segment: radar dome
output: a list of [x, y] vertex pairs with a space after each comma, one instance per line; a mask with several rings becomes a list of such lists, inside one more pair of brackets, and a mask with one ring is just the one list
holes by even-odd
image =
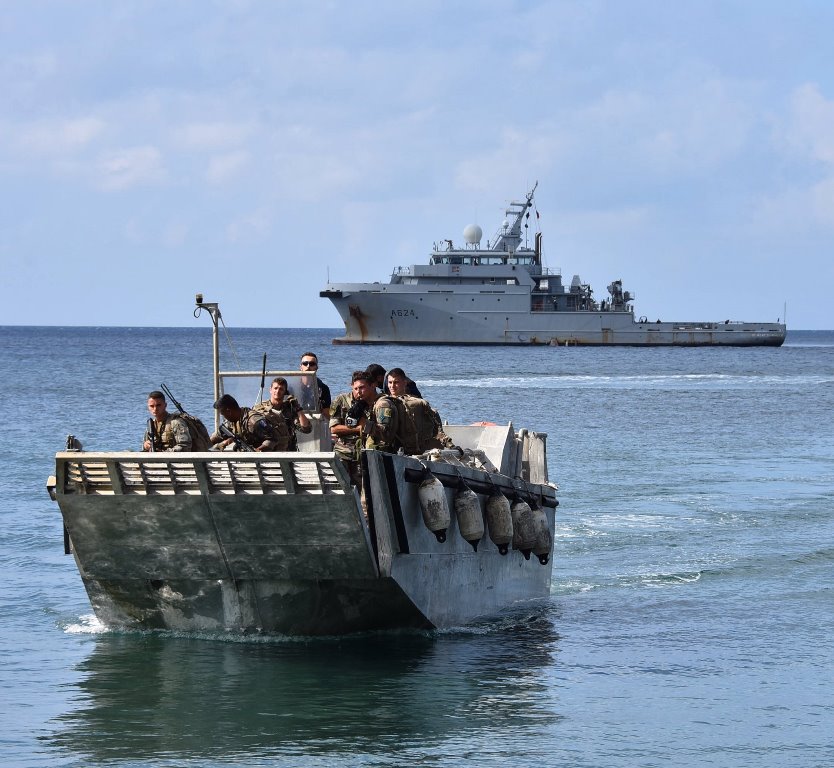
[[506, 219], [504, 219], [503, 224], [503, 228], [505, 229], [509, 228], [510, 225], [508, 220]]
[[463, 235], [467, 243], [472, 245], [480, 243], [483, 233], [481, 227], [475, 224], [471, 224], [466, 227], [463, 232]]

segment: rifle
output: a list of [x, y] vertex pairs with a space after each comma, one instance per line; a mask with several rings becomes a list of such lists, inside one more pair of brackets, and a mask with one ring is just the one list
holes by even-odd
[[184, 409], [180, 403], [176, 399], [173, 395], [170, 389], [163, 383], [161, 385], [161, 389], [165, 395], [167, 400], [171, 401], [179, 413], [185, 415], [189, 415]]
[[156, 452], [156, 444], [157, 436], [154, 422], [154, 418], [148, 418], [148, 432], [150, 439], [150, 452]]
[[232, 432], [225, 424], [221, 424], [218, 429], [219, 433], [224, 437], [232, 440], [238, 450], [248, 452], [254, 452], [254, 449], [239, 437]]

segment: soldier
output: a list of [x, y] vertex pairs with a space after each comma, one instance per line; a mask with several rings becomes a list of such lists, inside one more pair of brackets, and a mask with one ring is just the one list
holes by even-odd
[[453, 442], [442, 430], [442, 422], [438, 413], [426, 400], [407, 394], [407, 376], [401, 368], [394, 368], [388, 372], [387, 383], [392, 396], [398, 398], [403, 407], [399, 412], [400, 420], [398, 435], [403, 451], [409, 455], [418, 455], [434, 448], [455, 448]]
[[[285, 431], [279, 432], [263, 413], [240, 406], [234, 397], [226, 393], [214, 403], [215, 409], [219, 410], [224, 419], [224, 425], [234, 436], [254, 450], [259, 452], [272, 451], [283, 451], [287, 449], [288, 436], [283, 418], [278, 417]], [[233, 437], [227, 437], [219, 431], [211, 434], [210, 441], [221, 449], [237, 442]]]
[[[366, 368], [368, 372], [372, 377], [376, 388], [385, 394], [389, 394], [389, 389], [386, 374], [386, 370], [379, 364], [373, 363]], [[415, 382], [406, 376], [406, 393], [415, 397], [422, 398], [421, 394]]]
[[374, 403], [372, 411], [361, 425], [363, 429], [363, 444], [366, 448], [395, 454], [401, 446], [400, 432], [402, 428], [402, 415], [403, 407], [396, 397], [386, 394], [378, 394]]
[[385, 378], [386, 370], [380, 364], [372, 363], [367, 367], [366, 371], [370, 376], [375, 388], [381, 392], [384, 390]]
[[[317, 377], [316, 382], [319, 408], [323, 419], [329, 419], [331, 414], [331, 394], [328, 386]], [[311, 411], [315, 406], [315, 398], [312, 388], [312, 384], [307, 377], [301, 376], [301, 391], [299, 397], [302, 407]], [[318, 372], [318, 360], [316, 354], [312, 352], [305, 352], [301, 357], [301, 370], [305, 372]]]
[[151, 451], [172, 451], [177, 452], [188, 451], [192, 450], [192, 439], [186, 423], [177, 416], [167, 412], [167, 403], [163, 392], [154, 390], [148, 394], [148, 409], [152, 416], [148, 421], [148, 425], [144, 437], [142, 450], [146, 452]]
[[366, 371], [354, 371], [351, 381], [351, 391], [338, 395], [332, 404], [332, 413], [329, 424], [334, 440], [334, 450], [344, 465], [354, 485], [361, 486], [361, 475], [360, 454], [363, 437], [363, 425], [372, 412], [377, 396], [373, 383]]
[[270, 388], [270, 400], [262, 402], [255, 406], [253, 410], [262, 413], [270, 422], [274, 424], [276, 416], [280, 416], [285, 422], [288, 435], [287, 451], [297, 451], [297, 430], [307, 435], [312, 429], [312, 424], [295, 396], [288, 393], [288, 384], [286, 379], [282, 377], [276, 377], [273, 381]]

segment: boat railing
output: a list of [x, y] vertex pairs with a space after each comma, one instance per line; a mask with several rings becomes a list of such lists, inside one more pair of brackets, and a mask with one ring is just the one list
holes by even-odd
[[48, 488], [51, 496], [84, 495], [195, 495], [345, 495], [350, 493], [350, 482], [340, 461], [333, 453], [251, 453], [231, 452], [177, 453], [171, 452], [149, 453], [126, 452], [102, 453], [69, 451], [56, 454], [56, 473]]

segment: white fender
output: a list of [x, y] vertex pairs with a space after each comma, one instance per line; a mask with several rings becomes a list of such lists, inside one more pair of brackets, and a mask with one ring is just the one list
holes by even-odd
[[507, 555], [508, 547], [513, 538], [513, 525], [510, 504], [507, 498], [501, 493], [497, 491], [486, 500], [486, 513], [487, 525], [490, 539], [498, 548], [501, 555]]
[[553, 544], [553, 540], [546, 515], [542, 509], [537, 506], [532, 508], [537, 531], [535, 540], [532, 551], [538, 558], [542, 565], [546, 565], [549, 559]]
[[529, 560], [538, 532], [536, 522], [531, 508], [526, 502], [519, 500], [511, 504], [511, 510], [513, 526], [513, 548], [521, 551], [525, 558]]
[[468, 488], [463, 488], [456, 493], [454, 499], [454, 506], [460, 532], [463, 538], [470, 543], [475, 551], [477, 551], [478, 543], [484, 535], [484, 520], [478, 495]]
[[436, 537], [439, 543], [445, 542], [447, 530], [450, 524], [450, 513], [443, 485], [437, 478], [429, 473], [427, 477], [421, 482], [418, 488], [418, 496], [424, 522], [426, 526]]

